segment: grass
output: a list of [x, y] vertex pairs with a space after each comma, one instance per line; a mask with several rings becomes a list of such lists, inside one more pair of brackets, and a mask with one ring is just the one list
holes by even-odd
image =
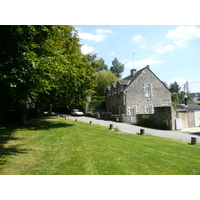
[[86, 174], [91, 175], [112, 175], [116, 174], [127, 175], [139, 175], [168, 174], [175, 175], [182, 174], [186, 175], [195, 174], [200, 174], [200, 145], [191, 145], [185, 142], [148, 135], [142, 135], [144, 136], [122, 133], [117, 130], [111, 132], [108, 127], [104, 127], [97, 125], [93, 125], [86, 123], [54, 118], [39, 120], [34, 120], [24, 127], [11, 125], [6, 127], [0, 127], [0, 174], [17, 174], [40, 175], [82, 175]]

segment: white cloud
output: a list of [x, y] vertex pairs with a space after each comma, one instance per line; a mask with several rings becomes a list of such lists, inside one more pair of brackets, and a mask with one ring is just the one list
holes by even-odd
[[192, 39], [195, 38], [200, 38], [200, 29], [198, 27], [194, 26], [180, 26], [175, 29], [171, 30], [169, 30], [169, 31], [166, 37], [166, 38], [176, 40], [183, 40], [187, 41]]
[[174, 41], [174, 43], [177, 47], [182, 48], [186, 48], [188, 44], [188, 42], [183, 40], [177, 40], [179, 41]]
[[82, 39], [93, 41], [97, 43], [100, 42], [101, 42], [106, 38], [106, 34], [108, 33], [112, 33], [113, 31], [106, 29], [96, 29], [95, 32], [95, 34], [83, 32], [79, 32], [78, 34], [81, 40]]
[[195, 26], [180, 26], [172, 30], [169, 30], [166, 37], [168, 39], [173, 40], [175, 45], [180, 48], [184, 48], [187, 47], [188, 43], [188, 41], [196, 38], [200, 38], [200, 28], [199, 28]]
[[[149, 57], [151, 58], [140, 60], [135, 60], [134, 62], [134, 66], [135, 68], [140, 67], [144, 67], [148, 65], [151, 65], [149, 66], [154, 65], [161, 64], [165, 63], [165, 61], [159, 60], [157, 60], [152, 57]], [[133, 68], [133, 61], [130, 61], [126, 63], [125, 66], [125, 67], [132, 68]]]
[[142, 48], [146, 48], [148, 46], [144, 44], [145, 45], [141, 45], [138, 47]]
[[170, 44], [162, 46], [162, 43], [160, 43], [154, 46], [153, 47], [157, 53], [165, 53], [173, 50], [176, 48], [174, 46]]
[[95, 35], [91, 33], [79, 32], [78, 34], [81, 39], [90, 40], [90, 41], [99, 42], [103, 41], [106, 37], [105, 35], [99, 34]]
[[175, 81], [179, 84], [181, 85], [185, 84], [188, 79], [187, 78], [177, 77], [172, 77], [169, 81], [170, 83], [174, 83]]
[[81, 52], [84, 54], [88, 54], [94, 52], [94, 47], [90, 46], [86, 45], [88, 44], [83, 44], [81, 47]]
[[96, 29], [95, 32], [99, 34], [109, 33], [113, 33], [113, 31], [106, 29], [98, 28], [100, 29]]
[[116, 52], [112, 51], [107, 55], [112, 56], [116, 55]]
[[145, 42], [146, 40], [142, 37], [144, 36], [138, 35], [134, 36], [131, 40], [131, 41], [136, 42]]

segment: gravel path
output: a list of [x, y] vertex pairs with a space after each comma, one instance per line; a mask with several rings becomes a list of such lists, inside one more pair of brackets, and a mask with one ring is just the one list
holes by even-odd
[[118, 123], [113, 121], [98, 119], [84, 116], [80, 117], [73, 117], [75, 116], [61, 114], [59, 117], [65, 117], [68, 119], [74, 120], [77, 119], [77, 121], [81, 121], [83, 122], [90, 123], [91, 120], [92, 122], [92, 124], [97, 124], [109, 127], [112, 123], [114, 128], [118, 128], [120, 131], [128, 133], [135, 134], [140, 132], [140, 129], [145, 129], [145, 134], [153, 135], [161, 137], [170, 138], [177, 140], [189, 142], [191, 142], [191, 137], [197, 137], [198, 143], [200, 143], [200, 127], [196, 127], [192, 128], [184, 129], [180, 131], [167, 131], [154, 129], [141, 127], [139, 126], [122, 123]]

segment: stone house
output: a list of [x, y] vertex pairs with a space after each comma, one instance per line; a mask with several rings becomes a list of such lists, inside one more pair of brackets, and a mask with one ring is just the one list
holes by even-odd
[[171, 106], [171, 94], [168, 88], [165, 83], [160, 80], [150, 69], [148, 65], [147, 66], [138, 71], [136, 69], [132, 69], [130, 75], [124, 79], [120, 80], [116, 83], [114, 83], [107, 87], [106, 107], [106, 111], [111, 113], [114, 116], [121, 118], [121, 121], [129, 123], [136, 123], [136, 114], [154, 114], [154, 107], [160, 107]]

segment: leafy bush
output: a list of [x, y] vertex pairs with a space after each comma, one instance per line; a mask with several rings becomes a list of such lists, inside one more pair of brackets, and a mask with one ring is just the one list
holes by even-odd
[[89, 104], [89, 109], [92, 110], [104, 110], [105, 108], [105, 96], [93, 96]]
[[172, 121], [166, 118], [164, 119], [160, 122], [159, 122], [149, 115], [145, 115], [147, 114], [143, 115], [142, 115], [141, 119], [138, 123], [138, 125], [151, 128], [166, 130], [171, 130], [172, 126]]

